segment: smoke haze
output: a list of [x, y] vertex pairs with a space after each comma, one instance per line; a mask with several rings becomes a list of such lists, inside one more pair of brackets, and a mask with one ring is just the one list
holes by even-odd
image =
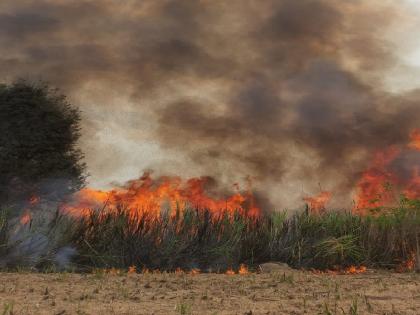
[[[0, 3], [0, 70], [2, 80], [10, 81], [19, 77], [45, 80], [58, 87], [82, 110], [84, 115], [82, 149], [85, 153], [93, 186], [102, 187], [113, 181], [121, 182], [136, 177], [145, 169], [153, 169], [159, 174], [190, 176], [211, 175], [227, 185], [250, 178], [256, 190], [266, 195], [276, 207], [289, 207], [305, 196], [318, 193], [320, 188], [334, 191], [336, 205], [350, 204], [352, 189], [373, 152], [390, 145], [403, 145], [407, 143], [410, 130], [420, 126], [420, 91], [391, 88], [391, 76], [403, 72], [414, 76], [414, 70], [405, 68], [398, 53], [398, 41], [391, 39], [413, 20], [409, 7], [400, 1], [258, 0], [201, 1], [167, 0], [126, 1], [6, 0]], [[419, 155], [410, 158], [420, 163]]]

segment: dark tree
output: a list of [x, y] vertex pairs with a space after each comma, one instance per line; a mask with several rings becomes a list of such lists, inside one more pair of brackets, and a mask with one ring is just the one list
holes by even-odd
[[24, 81], [19, 81], [9, 85], [0, 85], [0, 205], [26, 202], [33, 195], [52, 200], [56, 200], [83, 187], [85, 176], [85, 165], [82, 161], [82, 153], [77, 148], [77, 142], [80, 136], [80, 112], [69, 103], [64, 96], [44, 84], [34, 84]]

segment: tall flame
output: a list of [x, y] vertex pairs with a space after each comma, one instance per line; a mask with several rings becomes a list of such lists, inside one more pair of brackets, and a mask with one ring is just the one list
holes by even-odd
[[[412, 166], [411, 173], [411, 178], [407, 179], [400, 178], [398, 173], [392, 170], [390, 166], [403, 152], [403, 148], [399, 148], [394, 145], [384, 150], [376, 153], [370, 166], [363, 174], [357, 185], [357, 191], [356, 204], [354, 210], [359, 213], [363, 213], [368, 209], [390, 206], [396, 203], [397, 190], [406, 197], [412, 199], [416, 199], [420, 198], [420, 166], [416, 165]], [[413, 150], [420, 151], [420, 129], [415, 129], [410, 132], [409, 138], [408, 149]]]
[[[412, 172], [412, 177], [403, 193], [407, 198], [414, 199], [419, 199], [420, 197], [420, 168], [419, 166], [415, 166]], [[414, 129], [410, 134], [410, 140], [409, 147], [414, 150], [420, 151], [420, 129]]]
[[394, 161], [401, 152], [399, 148], [395, 147], [391, 147], [386, 150], [382, 151], [376, 153], [370, 167], [365, 171], [363, 173], [357, 185], [358, 194], [356, 200], [356, 204], [355, 208], [357, 212], [361, 212], [367, 209], [380, 207], [388, 205], [395, 201], [392, 191], [392, 187], [397, 183], [397, 178], [388, 168], [390, 164]]
[[332, 195], [332, 193], [327, 191], [322, 191], [321, 193], [316, 196], [303, 198], [303, 199], [308, 205], [311, 211], [318, 213], [325, 209], [327, 204], [331, 199]]
[[407, 186], [403, 192], [403, 193], [407, 198], [412, 199], [420, 199], [420, 167], [416, 166], [412, 172], [412, 176]]
[[233, 194], [225, 198], [214, 198], [208, 195], [205, 188], [209, 181], [208, 177], [196, 178], [192, 178], [186, 181], [181, 180], [179, 177], [161, 177], [154, 181], [149, 174], [145, 173], [140, 179], [129, 181], [125, 187], [112, 190], [106, 192], [87, 188], [82, 190], [74, 196], [74, 200], [71, 202], [62, 206], [62, 210], [73, 215], [85, 215], [89, 210], [105, 206], [109, 210], [115, 210], [119, 205], [123, 205], [133, 213], [149, 213], [158, 218], [163, 210], [169, 210], [172, 215], [179, 211], [183, 211], [188, 207], [200, 209], [205, 209], [216, 215], [227, 212], [232, 214], [236, 212], [252, 217], [256, 217], [260, 214], [260, 210], [257, 206], [253, 195], [250, 191], [242, 192], [238, 190]]
[[[90, 211], [104, 206], [109, 210], [115, 210], [122, 204], [134, 214], [146, 213], [159, 217], [163, 210], [168, 210], [173, 215], [178, 211], [183, 211], [187, 208], [207, 209], [214, 215], [237, 212], [252, 217], [258, 217], [261, 212], [249, 187], [245, 192], [240, 190], [238, 184], [233, 185], [235, 192], [225, 197], [214, 197], [208, 193], [207, 189], [211, 181], [209, 177], [192, 178], [184, 181], [179, 177], [160, 177], [154, 180], [149, 173], [145, 173], [141, 178], [130, 181], [123, 187], [107, 191], [103, 191], [87, 188], [77, 193], [72, 201], [62, 206], [62, 211], [77, 216], [84, 216]], [[353, 211], [360, 214], [365, 214], [370, 209], [392, 206], [398, 201], [398, 193], [402, 193], [410, 199], [420, 199], [420, 165], [413, 166], [411, 178], [401, 178], [395, 168], [394, 162], [408, 149], [420, 151], [420, 129], [415, 129], [410, 133], [407, 148], [399, 146], [391, 146], [375, 153], [368, 167], [362, 174], [356, 185], [355, 205]], [[332, 192], [322, 190], [318, 195], [302, 198], [314, 213], [319, 213], [325, 209], [332, 196]]]
[[21, 225], [26, 225], [30, 223], [32, 219], [32, 208], [36, 207], [40, 202], [41, 200], [39, 196], [34, 195], [30, 197], [28, 201], [28, 207], [25, 209], [24, 210], [20, 218], [20, 221]]
[[410, 134], [410, 140], [409, 147], [412, 149], [419, 150], [420, 152], [420, 129], [414, 129]]

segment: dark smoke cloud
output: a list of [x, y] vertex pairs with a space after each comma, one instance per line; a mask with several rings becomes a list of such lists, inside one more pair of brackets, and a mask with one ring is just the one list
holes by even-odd
[[[130, 164], [132, 169], [143, 163], [130, 156], [143, 141], [157, 143], [161, 153], [175, 152], [174, 157], [157, 161], [153, 156], [134, 154], [145, 158], [149, 167], [160, 168], [182, 174], [194, 164], [203, 173], [229, 179], [233, 176], [251, 176], [278, 201], [286, 196], [290, 199], [301, 198], [302, 191], [314, 193], [319, 182], [340, 193], [347, 194], [373, 151], [391, 144], [405, 144], [410, 129], [420, 126], [420, 114], [416, 95], [397, 95], [387, 92], [382, 79], [389, 69], [399, 63], [390, 43], [386, 39], [386, 31], [399, 21], [401, 9], [399, 1], [267, 0], [192, 1], [177, 0], [123, 1], [101, 1], [5, 0], [0, 5], [0, 69], [3, 80], [11, 80], [19, 76], [47, 80], [59, 87], [80, 105], [86, 114], [84, 144], [90, 167], [105, 177], [118, 171], [119, 165]], [[111, 147], [114, 142], [119, 142], [119, 147]]]

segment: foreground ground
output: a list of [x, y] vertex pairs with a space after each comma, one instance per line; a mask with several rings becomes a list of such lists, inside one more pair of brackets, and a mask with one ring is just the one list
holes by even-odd
[[79, 314], [253, 314], [420, 314], [420, 274], [400, 274], [385, 272], [370, 272], [358, 275], [320, 275], [307, 272], [284, 270], [278, 270], [270, 273], [239, 275], [201, 274], [126, 274], [122, 275], [100, 274], [83, 275], [67, 273], [47, 274], [15, 273], [0, 273], [0, 314], [54, 314], [58, 315]]

